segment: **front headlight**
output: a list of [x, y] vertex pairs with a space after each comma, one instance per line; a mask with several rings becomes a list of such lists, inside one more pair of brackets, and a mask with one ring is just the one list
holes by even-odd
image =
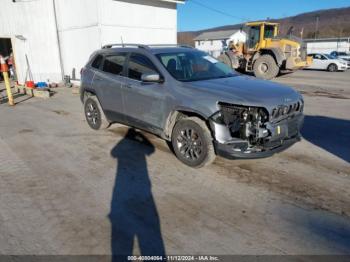
[[218, 103], [220, 110], [214, 114], [211, 118], [214, 122], [222, 126], [225, 126], [232, 137], [242, 139], [247, 141], [250, 145], [254, 145], [258, 144], [261, 140], [269, 135], [269, 133], [265, 126], [266, 122], [268, 121], [269, 115], [265, 108], [236, 105], [225, 103]]
[[211, 117], [215, 122], [227, 125], [229, 125], [234, 122], [238, 119], [243, 119], [241, 120], [245, 121], [253, 119], [258, 119], [263, 122], [264, 122], [268, 121], [269, 115], [266, 109], [265, 108], [245, 106], [240, 105], [236, 105], [225, 103], [219, 103], [220, 110]]

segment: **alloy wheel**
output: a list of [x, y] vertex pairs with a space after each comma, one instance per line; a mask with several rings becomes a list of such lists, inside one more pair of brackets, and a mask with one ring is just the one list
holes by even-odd
[[176, 143], [178, 150], [183, 157], [191, 161], [193, 161], [198, 160], [201, 156], [203, 152], [203, 144], [200, 137], [196, 131], [191, 128], [187, 128], [180, 131], [178, 137], [177, 135]]
[[97, 106], [93, 101], [89, 101], [86, 105], [86, 116], [87, 120], [91, 126], [97, 128], [100, 123], [101, 119], [100, 118], [100, 113]]

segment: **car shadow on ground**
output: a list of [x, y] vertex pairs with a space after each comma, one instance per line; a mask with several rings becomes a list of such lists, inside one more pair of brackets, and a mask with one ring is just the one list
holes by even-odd
[[[340, 217], [329, 215], [325, 215], [321, 213], [316, 212], [305, 221], [308, 229], [312, 234], [315, 234], [325, 239], [332, 241], [333, 247], [337, 247], [339, 254], [343, 254], [350, 255], [350, 227], [349, 220], [345, 217]], [[349, 259], [349, 257], [346, 258]]]
[[339, 119], [321, 116], [309, 116], [305, 116], [305, 120], [302, 132], [303, 137], [310, 142], [337, 156], [350, 163], [350, 121], [348, 120]]
[[127, 261], [125, 256], [132, 255], [134, 249], [135, 241], [137, 241], [139, 246], [140, 254], [145, 256], [150, 255], [165, 255], [165, 249], [161, 233], [160, 222], [155, 202], [152, 194], [151, 183], [148, 172], [146, 157], [154, 153], [155, 148], [147, 138], [133, 129], [130, 129], [124, 138], [112, 149], [111, 154], [117, 161], [116, 177], [113, 192], [109, 217], [112, 229], [111, 246], [113, 261]]

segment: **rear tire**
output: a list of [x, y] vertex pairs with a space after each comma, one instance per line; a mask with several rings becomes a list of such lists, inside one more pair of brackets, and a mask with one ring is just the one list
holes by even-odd
[[84, 99], [84, 109], [85, 115], [87, 122], [92, 129], [97, 130], [109, 128], [110, 124], [106, 117], [98, 100], [96, 96], [90, 95]]
[[337, 72], [338, 70], [338, 66], [335, 64], [330, 64], [327, 69], [329, 72]]
[[254, 73], [254, 75], [258, 78], [269, 80], [275, 78], [278, 74], [280, 70], [275, 61], [273, 57], [269, 55], [262, 55], [262, 56], [258, 58], [255, 62], [253, 67]]
[[182, 162], [187, 165], [191, 167], [198, 168], [209, 165], [214, 161], [216, 157], [212, 137], [210, 132], [204, 121], [203, 121], [197, 117], [188, 117], [190, 118], [185, 118], [178, 121], [175, 126], [172, 133], [172, 146], [176, 156]]

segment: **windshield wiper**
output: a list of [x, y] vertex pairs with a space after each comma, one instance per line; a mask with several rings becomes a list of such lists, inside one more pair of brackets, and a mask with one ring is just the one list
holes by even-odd
[[178, 79], [179, 81], [186, 82], [192, 82], [199, 81], [212, 80], [217, 79], [228, 78], [233, 77], [238, 75], [233, 74], [232, 75], [228, 75], [216, 76], [207, 77], [203, 78], [189, 79]]
[[233, 75], [227, 75], [216, 77], [219, 78], [228, 78], [236, 76], [232, 74]]

